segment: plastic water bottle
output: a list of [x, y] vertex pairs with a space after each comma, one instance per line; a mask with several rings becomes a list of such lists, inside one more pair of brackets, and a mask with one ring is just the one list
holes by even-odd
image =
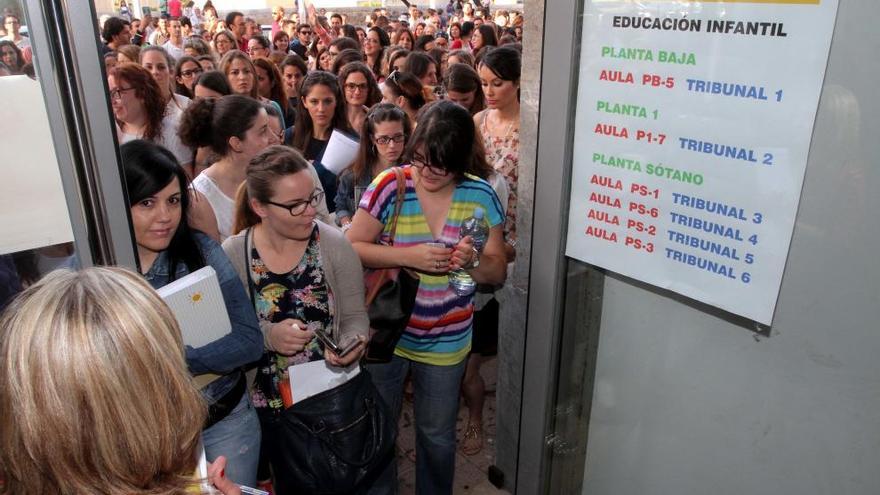
[[[478, 252], [482, 252], [484, 246], [488, 239], [490, 226], [485, 218], [485, 213], [482, 208], [478, 207], [474, 211], [473, 216], [469, 217], [464, 220], [460, 229], [459, 239], [469, 236], [473, 238], [474, 246]], [[459, 269], [449, 273], [449, 285], [458, 296], [468, 296], [474, 292], [477, 284], [465, 269]]]

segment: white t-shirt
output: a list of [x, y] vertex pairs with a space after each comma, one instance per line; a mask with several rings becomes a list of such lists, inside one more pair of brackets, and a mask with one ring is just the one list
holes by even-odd
[[217, 223], [221, 242], [232, 235], [232, 231], [234, 215], [234, 200], [223, 193], [217, 184], [208, 175], [203, 172], [192, 181], [191, 186], [205, 197], [213, 210]]
[[170, 56], [174, 58], [175, 62], [185, 55], [182, 42], [180, 47], [176, 46], [170, 40], [162, 45], [163, 47]]

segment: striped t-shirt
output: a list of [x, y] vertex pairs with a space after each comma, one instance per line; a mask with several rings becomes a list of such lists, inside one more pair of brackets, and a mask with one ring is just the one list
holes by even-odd
[[[399, 356], [419, 362], [436, 365], [454, 365], [465, 359], [471, 347], [473, 296], [460, 297], [449, 288], [448, 277], [420, 273], [420, 283], [414, 309], [408, 325], [401, 338], [395, 352]], [[501, 224], [504, 220], [502, 207], [493, 189], [486, 181], [470, 175], [456, 186], [446, 221], [439, 239], [433, 238], [417, 197], [410, 166], [404, 166], [403, 170], [406, 178], [405, 198], [398, 221], [394, 245], [404, 247], [430, 242], [441, 242], [451, 247], [459, 241], [459, 230], [464, 220], [473, 215], [475, 207], [480, 207], [486, 212], [485, 217], [491, 227]], [[390, 169], [378, 174], [362, 197], [358, 206], [385, 225], [383, 237], [389, 235], [391, 218], [394, 214], [397, 186], [395, 173]]]

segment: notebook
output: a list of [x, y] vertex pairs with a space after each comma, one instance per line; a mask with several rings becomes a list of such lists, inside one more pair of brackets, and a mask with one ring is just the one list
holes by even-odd
[[231, 332], [231, 325], [215, 270], [209, 265], [166, 285], [157, 291], [171, 310], [176, 318], [182, 334], [184, 344], [197, 348], [217, 340]]

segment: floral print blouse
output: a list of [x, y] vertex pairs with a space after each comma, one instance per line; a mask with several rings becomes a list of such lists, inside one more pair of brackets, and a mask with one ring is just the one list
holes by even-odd
[[[298, 265], [287, 273], [279, 274], [270, 272], [254, 247], [251, 252], [250, 263], [251, 279], [254, 284], [255, 309], [260, 320], [276, 323], [288, 318], [297, 319], [305, 323], [310, 330], [320, 328], [330, 333], [333, 325], [333, 297], [326, 282], [319, 249], [319, 232], [316, 225], [307, 247]], [[252, 392], [253, 403], [256, 408], [268, 408], [275, 413], [284, 409], [279, 387], [282, 382], [288, 382], [288, 366], [324, 359], [322, 347], [316, 337], [303, 350], [292, 356], [285, 356], [268, 350], [259, 362]]]
[[511, 126], [501, 135], [492, 135], [487, 123], [489, 111], [485, 110], [480, 121], [479, 129], [484, 145], [488, 162], [498, 174], [504, 177], [507, 182], [509, 194], [507, 204], [504, 231], [508, 239], [516, 240], [516, 215], [518, 170], [519, 126]]

